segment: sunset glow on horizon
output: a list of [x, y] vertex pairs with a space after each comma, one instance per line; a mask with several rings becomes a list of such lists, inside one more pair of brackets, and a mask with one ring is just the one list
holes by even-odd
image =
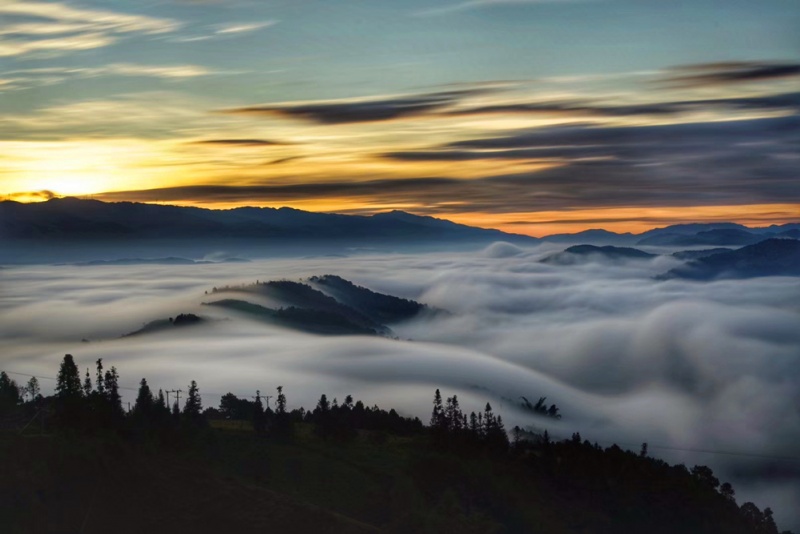
[[449, 6], [427, 0], [367, 7], [357, 2], [300, 6], [248, 2], [212, 3], [153, 2], [124, 8], [104, 1], [24, 2], [0, 3], [0, 198], [25, 202], [68, 196], [225, 209], [239, 206], [288, 207], [312, 211], [368, 214], [395, 209], [534, 236], [596, 228], [633, 233], [674, 223], [727, 221], [759, 226], [800, 221], [799, 153], [800, 139], [800, 55], [795, 36], [800, 3], [777, 0], [757, 4], [703, 0], [678, 11], [630, 0], [455, 3]]

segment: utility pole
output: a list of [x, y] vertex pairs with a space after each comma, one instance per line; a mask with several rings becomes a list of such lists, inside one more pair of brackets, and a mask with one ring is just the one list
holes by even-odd
[[273, 396], [269, 395], [263, 397], [266, 399], [266, 408], [269, 408], [269, 399], [273, 398]]
[[179, 410], [180, 408], [180, 395], [182, 392], [183, 391], [179, 389], [177, 390], [171, 390], [172, 392], [176, 394], [176, 405], [177, 403]]
[[166, 390], [166, 397], [167, 397], [166, 401], [167, 407], [171, 409], [170, 401], [169, 400], [169, 396], [171, 391], [170, 390]]

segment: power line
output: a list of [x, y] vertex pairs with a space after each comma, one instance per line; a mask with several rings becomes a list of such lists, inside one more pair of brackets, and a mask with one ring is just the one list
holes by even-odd
[[739, 456], [784, 461], [789, 461], [800, 462], [800, 457], [764, 455], [764, 454], [735, 451], [686, 448], [662, 445], [652, 445], [648, 443], [648, 448], [679, 451], [686, 452], [722, 455]]

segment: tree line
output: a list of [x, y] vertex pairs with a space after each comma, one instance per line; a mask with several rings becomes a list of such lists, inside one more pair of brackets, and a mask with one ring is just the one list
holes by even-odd
[[[444, 400], [438, 388], [433, 395], [431, 416], [427, 426], [418, 418], [401, 416], [396, 410], [370, 407], [348, 395], [340, 402], [322, 394], [313, 409], [289, 409], [283, 386], [276, 387], [275, 395], [265, 396], [258, 390], [252, 400], [227, 393], [216, 407], [203, 408], [198, 382], [191, 380], [187, 388], [184, 406], [168, 404], [164, 390], [153, 391], [145, 378], [141, 379], [133, 407], [128, 411], [123, 410], [117, 368], [105, 369], [102, 359], [97, 359], [93, 376], [87, 368], [83, 379], [72, 355], [66, 354], [60, 364], [54, 396], [42, 397], [37, 379], [33, 377], [21, 387], [4, 372], [0, 373], [0, 423], [11, 420], [16, 429], [36, 419], [49, 431], [73, 434], [114, 434], [134, 442], [153, 442], [166, 446], [187, 446], [214, 431], [214, 420], [249, 421], [254, 439], [267, 443], [272, 439], [293, 442], [297, 425], [311, 427], [317, 440], [346, 443], [367, 435], [376, 447], [392, 435], [416, 439], [424, 453], [460, 460], [458, 471], [442, 470], [446, 463], [422, 463], [421, 478], [435, 476], [434, 485], [452, 482], [456, 488], [469, 481], [469, 466], [489, 461], [504, 469], [521, 472], [547, 486], [554, 504], [579, 500], [574, 520], [608, 525], [597, 532], [635, 531], [643, 525], [664, 525], [694, 532], [722, 531], [751, 534], [779, 534], [771, 510], [748, 502], [737, 506], [733, 486], [719, 481], [708, 466], [673, 465], [648, 456], [646, 442], [637, 454], [614, 445], [605, 449], [574, 434], [570, 440], [553, 441], [547, 432], [535, 433], [515, 427], [508, 433], [501, 415], [495, 414], [488, 402], [482, 412], [463, 412], [456, 394]], [[544, 397], [535, 404], [524, 401], [538, 414], [560, 418], [556, 405], [546, 406]], [[480, 498], [499, 511], [508, 504], [494, 503], [491, 493]], [[476, 494], [462, 496], [461, 503], [474, 502]]]

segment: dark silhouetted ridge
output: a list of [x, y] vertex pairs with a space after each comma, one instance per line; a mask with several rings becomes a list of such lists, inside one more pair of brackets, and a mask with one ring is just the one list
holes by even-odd
[[768, 276], [800, 276], [800, 241], [789, 239], [769, 239], [733, 251], [720, 253], [690, 261], [685, 265], [671, 270], [658, 278], [663, 279], [681, 278], [697, 280], [709, 280], [721, 278], [746, 278]]

